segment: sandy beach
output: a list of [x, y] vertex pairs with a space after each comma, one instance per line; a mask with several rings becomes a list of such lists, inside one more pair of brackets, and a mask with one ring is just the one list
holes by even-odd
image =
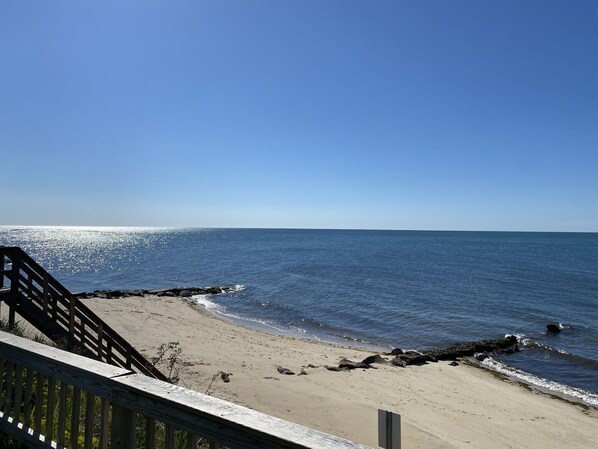
[[[375, 369], [358, 369], [347, 372], [331, 372], [324, 367], [336, 365], [343, 358], [359, 361], [373, 352], [271, 334], [241, 327], [183, 299], [145, 296], [114, 299], [84, 299], [86, 304], [149, 358], [155, 356], [161, 344], [176, 340], [181, 344], [180, 385], [218, 397], [263, 412], [377, 448], [377, 409], [385, 409], [401, 414], [403, 448], [595, 448], [597, 443], [598, 411], [570, 404], [505, 381], [484, 370], [462, 364], [450, 366], [447, 361], [403, 368], [378, 364]], [[290, 368], [296, 375], [280, 374], [277, 367]], [[222, 380], [220, 372], [229, 373], [229, 383]], [[304, 368], [306, 375], [297, 375]]]

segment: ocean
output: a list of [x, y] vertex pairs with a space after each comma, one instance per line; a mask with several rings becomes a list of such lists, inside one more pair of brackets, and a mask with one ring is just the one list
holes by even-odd
[[[524, 381], [598, 405], [598, 234], [568, 233], [397, 231], [252, 229], [49, 227], [0, 226], [0, 245], [20, 245], [71, 291], [224, 285], [236, 287], [234, 293], [194, 297], [197, 302], [244, 325], [272, 332], [375, 349], [401, 348], [428, 349], [469, 341], [517, 334], [522, 350], [516, 354], [491, 357], [483, 364]], [[547, 323], [557, 323], [563, 330], [555, 335], [545, 332]]]

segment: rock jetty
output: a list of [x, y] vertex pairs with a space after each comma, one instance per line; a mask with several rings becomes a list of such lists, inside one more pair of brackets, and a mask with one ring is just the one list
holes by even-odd
[[177, 297], [190, 297], [196, 295], [216, 294], [227, 293], [235, 290], [235, 287], [223, 286], [214, 286], [210, 287], [191, 287], [181, 288], [159, 289], [112, 290], [96, 290], [92, 292], [82, 292], [74, 293], [73, 296], [78, 299], [93, 298], [103, 298], [107, 299], [136, 296], [142, 296]]
[[455, 361], [465, 357], [470, 357], [474, 356], [484, 358], [492, 354], [510, 354], [519, 350], [517, 339], [514, 335], [510, 335], [502, 339], [488, 340], [452, 345], [446, 348], [425, 351], [403, 350], [398, 347], [389, 352], [382, 355], [394, 357], [395, 358], [385, 358], [378, 354], [368, 357], [363, 360], [358, 362], [342, 359], [337, 366], [327, 366], [326, 368], [331, 371], [346, 371], [359, 368], [364, 369], [374, 368], [371, 365], [375, 363], [389, 363], [395, 366], [404, 367], [410, 365], [422, 365], [430, 362], [447, 361]]

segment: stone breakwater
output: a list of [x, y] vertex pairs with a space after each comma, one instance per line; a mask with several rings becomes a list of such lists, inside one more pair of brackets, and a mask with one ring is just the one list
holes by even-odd
[[234, 291], [236, 287], [224, 286], [211, 286], [209, 287], [190, 287], [180, 288], [158, 289], [113, 290], [95, 290], [92, 292], [78, 292], [73, 294], [74, 297], [79, 299], [94, 298], [102, 298], [107, 299], [127, 297], [138, 296], [142, 297], [148, 295], [162, 297], [190, 297], [196, 295], [219, 294]]
[[[421, 365], [442, 360], [455, 362], [460, 359], [475, 356], [478, 360], [482, 360], [492, 354], [510, 354], [519, 350], [517, 338], [511, 335], [502, 339], [490, 340], [484, 340], [450, 346], [446, 348], [425, 351], [403, 350], [399, 348], [395, 348], [391, 352], [370, 356], [361, 361], [356, 362], [351, 360], [343, 359], [339, 362], [338, 366], [326, 366], [327, 369], [333, 371], [344, 371], [359, 368], [365, 369], [373, 368], [371, 365], [376, 363], [391, 364], [395, 366], [404, 367], [410, 365]], [[381, 356], [390, 356], [393, 358], [386, 358]]]

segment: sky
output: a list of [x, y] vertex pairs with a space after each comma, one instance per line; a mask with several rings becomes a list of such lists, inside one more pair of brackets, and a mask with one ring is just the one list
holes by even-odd
[[543, 0], [461, 1], [247, 0], [187, 1], [127, 0], [49, 1], [7, 0], [0, 3], [0, 225], [68, 225], [493, 230], [598, 232], [598, 2], [593, 0], [559, 1]]

